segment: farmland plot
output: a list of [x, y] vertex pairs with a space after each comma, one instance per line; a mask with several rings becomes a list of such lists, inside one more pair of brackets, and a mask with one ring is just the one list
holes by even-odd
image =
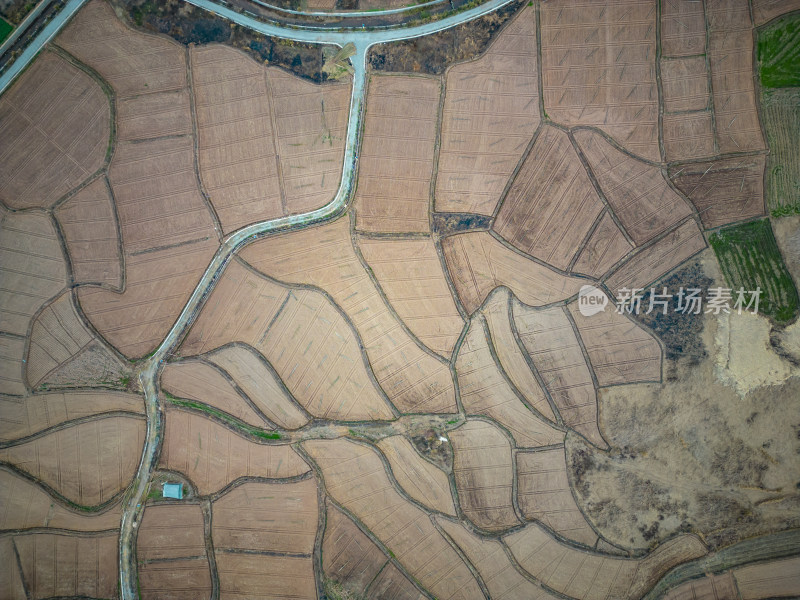
[[222, 349], [209, 356], [209, 360], [226, 371], [251, 400], [261, 413], [273, 422], [286, 429], [296, 429], [306, 424], [309, 420], [305, 413], [295, 404], [294, 400], [282, 387], [281, 382], [256, 353], [247, 347], [239, 346], [231, 346]]
[[180, 90], [138, 95], [121, 99], [117, 104], [117, 140], [130, 141], [148, 139], [165, 136], [193, 135], [189, 90], [185, 88]]
[[764, 156], [744, 156], [740, 157], [701, 163], [690, 163], [674, 166], [670, 169], [671, 177], [675, 184], [694, 204], [705, 228], [713, 228], [733, 222], [749, 219], [764, 214]]
[[116, 213], [107, 182], [104, 177], [100, 177], [71, 197], [55, 210], [55, 215], [63, 233], [72, 268], [72, 275], [75, 283], [104, 284], [112, 288], [121, 289], [123, 282], [122, 248]]
[[199, 415], [176, 409], [169, 409], [166, 414], [166, 423], [163, 447], [159, 465], [164, 468], [178, 471], [184, 474], [197, 486], [199, 493], [203, 495], [216, 492], [238, 478], [246, 476], [272, 478], [282, 478], [300, 475], [309, 471], [309, 467], [289, 445], [260, 444], [245, 439], [218, 423]]
[[664, 98], [663, 135], [667, 160], [674, 160], [703, 157], [715, 154], [715, 144], [710, 104], [709, 81], [705, 56], [661, 60], [662, 85]]
[[171, 504], [151, 505], [147, 506], [138, 531], [136, 547], [138, 560], [144, 562], [200, 556], [205, 556], [204, 520], [202, 510], [199, 504]]
[[370, 79], [362, 146], [359, 159], [359, 171], [355, 205], [357, 229], [365, 231], [390, 232], [429, 232], [428, 216], [439, 104], [440, 86], [438, 79], [409, 76], [377, 75], [373, 73]]
[[663, 133], [666, 157], [667, 161], [672, 161], [684, 159], [708, 157], [715, 154], [714, 139], [712, 120], [712, 114], [708, 111], [695, 111], [697, 112], [671, 114], [665, 113], [663, 119]]
[[[632, 320], [610, 308], [600, 313], [587, 317], [581, 314], [576, 303], [570, 303], [568, 307], [587, 352], [592, 367], [600, 386], [645, 382], [661, 381], [661, 348], [656, 338]], [[613, 306], [613, 299], [609, 299], [609, 306]], [[660, 310], [657, 304], [653, 310]]]
[[118, 578], [117, 574], [118, 540], [117, 531], [101, 535], [50, 533], [37, 533], [13, 536], [19, 558], [22, 574], [32, 600], [60, 597], [114, 598], [117, 594]]
[[556, 421], [553, 411], [541, 386], [535, 377], [512, 330], [510, 301], [512, 297], [506, 288], [498, 288], [484, 305], [482, 312], [489, 328], [489, 337], [496, 353], [499, 365], [513, 384], [529, 404], [543, 416], [551, 421]]
[[86, 391], [56, 392], [28, 396], [23, 399], [0, 396], [0, 440], [10, 440], [25, 437], [54, 426], [73, 420], [101, 413], [122, 412], [144, 414], [144, 403], [142, 397], [134, 394], [102, 390], [84, 390]]
[[235, 549], [276, 553], [309, 554], [313, 552], [317, 528], [318, 516], [317, 485], [315, 479], [309, 478], [296, 483], [263, 483], [247, 482], [234, 488], [215, 500], [212, 505], [213, 522], [212, 531], [215, 550]]
[[614, 272], [607, 280], [608, 287], [616, 293], [623, 288], [643, 288], [655, 281], [706, 247], [705, 238], [694, 220], [689, 219], [652, 245], [636, 253], [633, 257]]
[[0, 570], [0, 591], [4, 598], [11, 600], [29, 600], [22, 577], [22, 574], [17, 562], [17, 558], [12, 536], [8, 535], [0, 537], [0, 560], [2, 560], [4, 565], [8, 565], [11, 567]]
[[238, 392], [221, 371], [206, 362], [190, 360], [167, 364], [162, 373], [161, 384], [163, 390], [177, 397], [199, 401], [221, 410], [254, 427], [267, 427], [267, 423]]
[[588, 546], [593, 546], [598, 538], [579, 509], [572, 494], [568, 477], [566, 460], [563, 446], [534, 452], [518, 452], [516, 456], [518, 479], [518, 499], [521, 512], [526, 519], [539, 521], [563, 537]]
[[464, 326], [464, 322], [457, 309], [432, 239], [372, 239], [359, 236], [358, 245], [366, 262], [371, 269], [391, 305], [413, 333], [428, 347], [448, 359]]
[[426, 513], [403, 498], [393, 487], [376, 452], [364, 445], [342, 439], [330, 440], [311, 440], [303, 443], [303, 447], [320, 466], [327, 490], [333, 499], [355, 515], [381, 540], [408, 572], [437, 598], [470, 600], [482, 596], [479, 587], [466, 565], [435, 528]]
[[486, 232], [474, 232], [448, 236], [441, 241], [447, 265], [459, 297], [467, 313], [472, 314], [496, 286], [505, 285], [524, 302], [531, 305], [543, 305], [563, 300], [578, 292], [581, 280], [562, 275], [509, 249]]
[[270, 362], [291, 393], [310, 413], [318, 416], [347, 420], [392, 418], [393, 414], [370, 376], [353, 330], [331, 303], [319, 292], [304, 289], [288, 290], [234, 261], [226, 270], [181, 347], [183, 355], [203, 352], [233, 341], [244, 342], [263, 354]]
[[661, 4], [661, 47], [663, 55], [671, 57], [704, 54], [706, 47], [706, 25], [703, 3], [690, 0], [667, 0]]
[[606, 210], [581, 251], [573, 267], [571, 272], [585, 274], [600, 279], [610, 268], [627, 254], [633, 247], [614, 220], [610, 213]]
[[597, 411], [596, 394], [590, 372], [583, 355], [577, 337], [562, 307], [555, 307], [543, 310], [532, 309], [514, 300], [513, 311], [516, 326], [522, 341], [541, 376], [565, 424], [574, 429], [596, 445], [602, 447], [606, 445], [597, 427]]
[[0, 331], [23, 336], [27, 334], [30, 320], [42, 304], [57, 294], [67, 284], [67, 274], [63, 255], [53, 223], [46, 214], [38, 212], [7, 213], [0, 219], [0, 278], [3, 282], [0, 297]]
[[738, 598], [740, 597], [734, 580], [730, 571], [717, 575], [707, 575], [702, 578], [689, 581], [672, 589], [664, 596], [664, 600], [684, 600], [688, 598], [695, 598], [705, 600], [725, 600], [729, 598]]
[[142, 600], [210, 600], [212, 592], [212, 584], [208, 560], [204, 558], [190, 558], [165, 561], [150, 562], [139, 565], [137, 573], [139, 584], [139, 589]]
[[602, 209], [603, 205], [566, 133], [552, 126], [545, 126], [539, 134], [531, 151], [525, 159], [506, 196], [494, 224], [495, 231], [517, 248], [562, 270], [566, 270], [578, 248]]
[[164, 337], [188, 298], [217, 247], [217, 240], [211, 216], [198, 190], [194, 171], [193, 142], [191, 137], [175, 137], [136, 142], [123, 142], [118, 145], [109, 174], [119, 214], [125, 251], [126, 285], [122, 294], [96, 288], [79, 287], [79, 299], [86, 314], [101, 334], [126, 356], [140, 356], [152, 350]]
[[108, 100], [100, 86], [87, 75], [51, 52], [44, 52], [0, 100], [0, 160], [4, 166], [0, 174], [0, 200], [13, 209], [48, 207], [89, 177], [103, 165], [110, 138], [110, 110]]
[[778, 16], [795, 10], [800, 9], [800, 1], [796, 0], [753, 0], [753, 13], [756, 26], [759, 26]]
[[123, 416], [114, 416], [81, 423], [43, 435], [17, 445], [0, 450], [0, 461], [7, 462], [37, 478], [71, 501], [84, 506], [100, 505], [112, 499], [127, 486], [137, 468], [145, 435], [145, 419]]
[[553, 595], [524, 577], [514, 566], [503, 550], [501, 543], [495, 540], [485, 539], [468, 530], [462, 525], [437, 516], [436, 522], [449, 537], [458, 545], [478, 571], [489, 591], [491, 598], [498, 600], [547, 600], [556, 599]]
[[521, 566], [545, 585], [558, 592], [572, 597], [587, 600], [610, 598], [639, 598], [655, 584], [658, 579], [674, 566], [705, 554], [707, 549], [695, 535], [683, 535], [666, 541], [643, 559], [622, 559], [580, 550], [557, 541], [538, 524], [533, 523], [521, 530], [508, 535], [504, 540]]
[[3, 383], [3, 389], [6, 394], [10, 394], [21, 396], [26, 393], [26, 389], [23, 372], [24, 366], [25, 338], [18, 336], [12, 336], [0, 333], [0, 379]]
[[423, 595], [400, 570], [395, 565], [390, 563], [377, 576], [367, 591], [367, 597], [372, 598], [384, 598], [394, 600], [423, 600], [428, 597]]
[[119, 21], [108, 3], [98, 0], [94, 0], [83, 7], [56, 39], [56, 43], [98, 72], [114, 89], [120, 99], [135, 95], [178, 90], [186, 87], [187, 80], [184, 50], [177, 44], [168, 39], [131, 30]]
[[520, 400], [495, 361], [487, 340], [487, 332], [482, 318], [476, 317], [472, 321], [467, 335], [462, 343], [456, 363], [455, 363], [462, 403], [467, 413], [484, 415], [496, 421], [509, 430], [517, 445], [521, 447], [537, 447], [563, 442], [564, 432], [557, 430], [539, 418]]
[[668, 185], [660, 169], [628, 156], [611, 145], [600, 135], [594, 132], [582, 130], [575, 133], [575, 137], [586, 157], [612, 209], [638, 246], [692, 213], [689, 204]]
[[435, 192], [435, 210], [447, 212], [472, 212], [491, 215], [508, 181], [540, 122], [537, 63], [535, 11], [532, 7], [523, 9], [503, 30], [482, 57], [453, 67], [447, 72], [441, 131], [441, 143]]
[[220, 585], [221, 598], [229, 598], [238, 597], [250, 600], [284, 600], [288, 598], [295, 600], [316, 600], [317, 596], [312, 556], [290, 556], [241, 553], [233, 553], [216, 550], [215, 555]]
[[492, 531], [501, 531], [519, 524], [512, 502], [514, 470], [510, 443], [500, 429], [489, 423], [482, 421], [469, 421], [449, 434], [454, 453], [453, 472], [461, 506], [467, 518], [480, 528]]
[[739, 592], [744, 600], [790, 596], [795, 595], [800, 589], [800, 558], [794, 557], [785, 559], [767, 562], [754, 565], [750, 565], [734, 570], [734, 575]]
[[0, 515], [0, 530], [16, 530], [47, 527], [77, 531], [98, 531], [116, 529], [120, 527], [121, 511], [120, 503], [101, 513], [86, 513], [68, 509], [57, 502], [41, 488], [26, 478], [3, 468], [0, 472], [0, 506], [4, 507]]
[[658, 99], [655, 64], [656, 54], [656, 7], [652, 2], [641, 0], [617, 3], [577, 2], [561, 0], [543, 3], [540, 10], [541, 22], [544, 104], [547, 113], [553, 121], [568, 126], [587, 125], [599, 128], [632, 153], [650, 160], [660, 160], [658, 141]]
[[395, 435], [381, 439], [377, 445], [389, 461], [393, 475], [405, 492], [420, 503], [429, 508], [455, 517], [456, 512], [452, 498], [449, 480], [446, 473], [422, 457], [407, 438], [401, 435]]
[[326, 507], [326, 525], [322, 548], [322, 565], [326, 575], [354, 593], [363, 595], [366, 589], [376, 576], [386, 565], [388, 558], [379, 549], [358, 527], [351, 519], [335, 506], [329, 503]]
[[349, 224], [345, 218], [334, 223], [256, 242], [243, 250], [242, 256], [257, 269], [286, 282], [316, 285], [328, 292], [354, 325], [360, 337], [377, 380], [391, 401], [403, 412], [455, 412], [455, 401], [453, 384], [448, 366], [422, 350], [406, 332], [399, 321], [391, 312], [356, 255], [350, 237]]
[[721, 153], [740, 152], [765, 149], [765, 145], [760, 125], [755, 96], [753, 73], [753, 37], [749, 3], [745, 0], [710, 0], [705, 7], [709, 33], [708, 42], [708, 57], [710, 62], [717, 141]]

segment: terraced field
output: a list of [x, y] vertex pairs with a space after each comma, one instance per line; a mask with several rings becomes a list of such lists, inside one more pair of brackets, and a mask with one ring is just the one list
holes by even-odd
[[[413, 72], [387, 74], [363, 69], [368, 44], [399, 32], [369, 26], [353, 32], [352, 76], [315, 84], [235, 49], [246, 29], [183, 3], [165, 4], [164, 28], [182, 22], [188, 30], [156, 35], [118, 17], [144, 4], [89, 0], [0, 98], [0, 526], [0, 599], [126, 598], [132, 581], [142, 599], [611, 600], [792, 598], [800, 594], [795, 401], [797, 394], [798, 239], [788, 218], [773, 230], [767, 209], [791, 212], [793, 92], [761, 89], [793, 82], [795, 0], [535, 0], [452, 30], [453, 55], [474, 57], [448, 66], [413, 63]], [[649, 288], [652, 301], [662, 284], [692, 288], [700, 283], [762, 290], [760, 317], [698, 311], [689, 324], [663, 312], [643, 318], [614, 309], [619, 291]], [[306, 60], [296, 43], [272, 37], [269, 48], [287, 65]], [[247, 32], [251, 53], [267, 53], [266, 37]], [[589, 315], [582, 301], [586, 288], [605, 309]], [[182, 499], [164, 498], [164, 483], [180, 484]], [[308, 215], [335, 199], [341, 208]], [[187, 46], [174, 41], [189, 34], [202, 36]], [[324, 0], [301, 8], [338, 8]], [[742, 377], [762, 383], [743, 392]], [[302, 39], [307, 29], [280, 29]]]

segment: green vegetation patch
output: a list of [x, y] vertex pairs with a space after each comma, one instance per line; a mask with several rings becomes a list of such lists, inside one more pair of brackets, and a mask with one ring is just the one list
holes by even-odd
[[792, 14], [779, 19], [759, 31], [757, 45], [757, 56], [762, 87], [775, 88], [800, 86], [800, 14]]
[[800, 154], [797, 150], [797, 143], [800, 138], [800, 88], [764, 89], [761, 96], [763, 120], [770, 152], [767, 158], [765, 192], [768, 208], [773, 216], [777, 217], [800, 212]]
[[2, 18], [0, 18], [0, 43], [2, 43], [10, 34], [13, 30], [14, 26], [9, 23]]
[[728, 285], [735, 291], [742, 287], [749, 292], [761, 288], [759, 312], [783, 323], [793, 320], [798, 310], [798, 294], [793, 281], [785, 265], [774, 236], [769, 220], [761, 220], [725, 228], [711, 235], [709, 240], [719, 262]]
[[267, 440], [276, 440], [281, 439], [281, 433], [266, 431], [248, 424], [220, 410], [206, 404], [194, 401], [179, 399], [169, 394], [165, 394], [171, 404], [200, 411], [220, 419], [234, 428], [256, 437]]

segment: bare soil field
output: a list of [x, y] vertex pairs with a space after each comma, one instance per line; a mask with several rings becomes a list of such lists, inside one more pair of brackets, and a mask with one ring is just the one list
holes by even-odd
[[144, 403], [142, 397], [134, 394], [104, 390], [85, 390], [70, 392], [56, 392], [29, 396], [23, 399], [0, 396], [0, 439], [5, 441], [25, 437], [65, 422], [97, 414], [121, 411], [132, 413], [144, 414]]
[[306, 424], [309, 419], [282, 386], [281, 382], [258, 354], [251, 349], [243, 346], [230, 346], [217, 351], [209, 356], [209, 360], [224, 370], [251, 400], [261, 413], [273, 422], [286, 429], [296, 429]]
[[246, 598], [250, 600], [283, 600], [290, 598], [294, 600], [315, 600], [317, 596], [313, 566], [313, 559], [309, 556], [278, 556], [258, 554], [245, 554], [216, 551], [216, 561], [222, 598]]
[[605, 447], [605, 442], [597, 427], [597, 412], [596, 395], [591, 376], [572, 325], [561, 307], [539, 310], [532, 309], [515, 300], [512, 304], [515, 323], [521, 339], [543, 380], [565, 424], [577, 431], [599, 447]]
[[291, 477], [308, 472], [309, 467], [289, 445], [260, 444], [246, 440], [227, 428], [203, 416], [176, 409], [169, 409], [167, 413], [164, 442], [159, 465], [164, 468], [181, 472], [193, 482], [202, 495], [216, 492], [238, 478], [246, 476], [273, 478]]
[[455, 412], [455, 404], [453, 384], [448, 367], [423, 351], [404, 330], [401, 324], [391, 312], [356, 255], [351, 241], [348, 219], [340, 219], [334, 223], [256, 242], [243, 250], [242, 257], [260, 271], [287, 282], [316, 285], [327, 291], [351, 320], [360, 336], [378, 382], [398, 409], [404, 412]]
[[672, 57], [704, 54], [706, 47], [706, 23], [703, 3], [678, 0], [668, 0], [661, 5], [661, 47], [663, 55]]
[[357, 242], [365, 261], [377, 280], [389, 302], [414, 335], [432, 350], [445, 357], [449, 358], [464, 326], [464, 322], [458, 311], [443, 270], [443, 266], [432, 239], [393, 239], [358, 237]]
[[711, 111], [699, 111], [689, 113], [663, 114], [663, 132], [666, 160], [671, 161], [686, 159], [707, 157], [715, 154], [714, 137]]
[[71, 501], [84, 506], [95, 506], [107, 502], [126, 487], [133, 476], [138, 465], [145, 434], [145, 420], [141, 418], [114, 416], [81, 423], [37, 437], [23, 443], [0, 450], [0, 460], [10, 463], [40, 480]]
[[142, 600], [209, 600], [212, 596], [212, 583], [208, 560], [204, 558], [192, 558], [153, 562], [138, 565], [137, 573], [140, 593]]
[[[583, 316], [578, 309], [578, 305], [575, 301], [567, 306], [576, 325], [599, 385], [604, 386], [651, 381], [658, 382], [661, 378], [661, 364], [662, 354], [661, 347], [655, 337], [631, 319], [611, 308], [590, 317]], [[610, 298], [608, 306], [614, 306], [614, 299]], [[660, 310], [656, 304], [654, 311]]]
[[27, 381], [31, 388], [36, 388], [49, 374], [84, 350], [95, 338], [81, 320], [78, 314], [70, 291], [66, 291], [57, 299], [40, 312], [32, 322], [28, 352], [25, 365]]
[[23, 373], [24, 367], [25, 338], [23, 337], [0, 334], [0, 379], [3, 383], [3, 389], [5, 394], [21, 396], [25, 394], [27, 390]]
[[17, 561], [16, 551], [13, 544], [13, 537], [9, 535], [0, 537], [0, 560], [2, 560], [4, 565], [11, 565], [11, 567], [3, 569], [0, 573], [0, 593], [2, 593], [4, 598], [11, 600], [28, 600], [29, 598], [26, 592], [24, 583], [22, 579], [22, 574]]
[[739, 592], [744, 600], [780, 597], [788, 597], [796, 594], [800, 588], [800, 558], [794, 557], [785, 559], [747, 566], [734, 570], [734, 575]]
[[4, 166], [0, 176], [0, 199], [9, 207], [19, 209], [50, 206], [65, 194], [85, 180], [103, 165], [110, 137], [110, 111], [108, 99], [101, 88], [88, 76], [51, 52], [44, 52], [0, 100], [0, 160]]
[[248, 344], [264, 355], [270, 362], [295, 398], [313, 415], [348, 420], [392, 418], [392, 413], [367, 371], [357, 338], [349, 325], [331, 303], [320, 293], [304, 289], [288, 290], [234, 261], [226, 270], [188, 335], [181, 349], [183, 354], [196, 354], [236, 340]]
[[536, 41], [535, 10], [525, 7], [503, 30], [480, 58], [454, 66], [447, 71], [441, 130], [441, 143], [435, 192], [435, 210], [447, 212], [472, 212], [488, 215], [492, 214], [506, 184], [540, 122]]
[[0, 472], [0, 504], [3, 508], [0, 518], [0, 530], [16, 530], [45, 527], [78, 531], [97, 531], [118, 529], [120, 525], [121, 507], [118, 503], [100, 514], [80, 512], [68, 509], [56, 501], [42, 489], [27, 479], [4, 468]]
[[114, 89], [120, 98], [143, 94], [180, 90], [187, 85], [185, 54], [179, 45], [164, 38], [133, 31], [119, 21], [108, 3], [101, 0], [94, 0], [82, 8], [56, 39], [57, 44], [97, 71]]
[[193, 47], [191, 51], [193, 87], [196, 99], [200, 175], [225, 232], [229, 232], [255, 221], [275, 218], [283, 214], [282, 198], [267, 81], [263, 67], [241, 52], [224, 46]]
[[661, 61], [661, 71], [665, 112], [700, 111], [707, 109], [709, 105], [709, 96], [708, 75], [705, 56], [695, 56]]
[[731, 572], [729, 571], [719, 575], [707, 575], [702, 578], [689, 581], [672, 589], [664, 596], [664, 600], [684, 600], [688, 598], [701, 600], [725, 600], [729, 598], [739, 598], [740, 596]]
[[322, 562], [323, 570], [327, 577], [342, 585], [345, 589], [355, 594], [364, 595], [368, 586], [385, 566], [389, 559], [358, 527], [351, 519], [329, 501], [326, 506], [326, 525], [322, 548]]
[[75, 284], [86, 283], [104, 284], [120, 290], [123, 282], [122, 248], [116, 212], [105, 177], [100, 177], [70, 198], [56, 209], [54, 213], [62, 231], [72, 267], [72, 276]]
[[706, 548], [697, 536], [683, 535], [665, 542], [643, 559], [621, 559], [582, 550], [561, 543], [547, 533], [540, 525], [533, 523], [521, 530], [508, 535], [504, 540], [521, 566], [545, 585], [558, 592], [573, 597], [591, 600], [611, 597], [632, 599], [639, 598], [654, 585], [661, 576], [675, 565], [706, 554]]
[[285, 196], [285, 209], [288, 214], [303, 213], [320, 207], [333, 200], [341, 179], [345, 139], [349, 111], [351, 84], [347, 81], [329, 82], [324, 85], [315, 84], [289, 74], [282, 69], [268, 68], [266, 73], [271, 95], [271, 104], [276, 126], [276, 147], [280, 161], [280, 170]]
[[461, 507], [467, 518], [480, 528], [491, 531], [501, 531], [520, 524], [513, 507], [513, 488], [514, 468], [511, 450], [511, 445], [505, 435], [495, 425], [482, 421], [469, 421], [464, 425], [450, 432], [449, 436], [454, 452], [453, 473]]
[[636, 253], [633, 258], [615, 271], [607, 280], [607, 285], [615, 294], [623, 288], [643, 288], [661, 277], [706, 247], [706, 241], [694, 220], [690, 219], [650, 246]]
[[764, 214], [764, 156], [744, 156], [740, 157], [703, 163], [691, 163], [670, 167], [670, 174], [672, 181], [695, 205], [705, 228], [713, 228], [730, 223], [745, 220]]
[[455, 364], [462, 403], [467, 414], [480, 414], [495, 420], [507, 429], [519, 447], [539, 447], [563, 442], [564, 432], [555, 429], [540, 419], [521, 401], [494, 360], [487, 338], [487, 332], [482, 318], [476, 317], [472, 321], [468, 332], [460, 348], [458, 357]]
[[765, 145], [759, 120], [755, 95], [753, 72], [753, 36], [749, 2], [745, 0], [712, 0], [706, 7], [706, 17], [708, 25], [708, 59], [710, 63], [717, 142], [721, 152], [739, 152], [765, 149]]
[[437, 598], [470, 600], [479, 597], [481, 593], [477, 583], [467, 567], [456, 553], [434, 527], [427, 514], [403, 498], [393, 487], [376, 452], [366, 446], [342, 439], [332, 440], [311, 440], [303, 443], [303, 447], [320, 466], [328, 492], [332, 498], [354, 514], [381, 540], [408, 572]]
[[278, 553], [309, 554], [313, 553], [319, 515], [318, 510], [317, 483], [313, 477], [296, 483], [245, 483], [236, 487], [212, 503], [213, 525], [212, 532], [215, 550], [233, 549]]
[[800, 9], [800, 1], [796, 0], [753, 0], [753, 13], [755, 25], [759, 26], [767, 22], [776, 17], [789, 12]]
[[516, 466], [518, 478], [518, 498], [520, 510], [526, 519], [539, 521], [563, 537], [592, 548], [599, 538], [590, 526], [576, 503], [571, 491], [564, 448], [562, 446], [533, 452], [517, 452], [516, 457]]
[[449, 480], [446, 473], [420, 455], [409, 440], [404, 435], [395, 435], [381, 439], [377, 445], [389, 462], [393, 475], [404, 491], [414, 499], [429, 508], [452, 516], [456, 516]]
[[441, 84], [438, 79], [424, 77], [373, 74], [370, 79], [366, 105], [366, 112], [360, 156], [357, 189], [355, 198], [356, 228], [363, 231], [380, 232], [429, 232], [428, 212], [430, 203], [435, 141], [436, 142]]
[[585, 155], [612, 209], [637, 245], [644, 243], [691, 213], [688, 203], [668, 185], [660, 169], [633, 158], [616, 149], [598, 133], [582, 130], [575, 133], [575, 138]]
[[523, 354], [524, 350], [517, 341], [512, 328], [512, 318], [510, 305], [511, 295], [507, 288], [500, 288], [491, 294], [489, 299], [484, 305], [482, 312], [489, 328], [489, 338], [497, 357], [497, 362], [511, 382], [522, 395], [529, 405], [538, 411], [540, 415], [551, 421], [556, 422], [554, 413], [540, 384], [537, 380]]
[[190, 105], [189, 92], [186, 88], [180, 90], [146, 94], [120, 99], [116, 106], [117, 139], [123, 141], [130, 141], [148, 139], [165, 136], [193, 135]]
[[27, 334], [30, 320], [42, 304], [57, 294], [67, 284], [67, 274], [63, 253], [52, 221], [45, 213], [35, 212], [12, 213], [6, 212], [0, 221], [0, 279], [3, 283], [0, 292], [0, 331], [23, 336]]
[[552, 126], [545, 126], [539, 134], [534, 145], [513, 181], [494, 223], [494, 230], [517, 248], [562, 270], [567, 270], [574, 255], [602, 209], [603, 205], [566, 133]]
[[117, 594], [118, 578], [117, 574], [118, 536], [116, 532], [102, 535], [88, 535], [53, 533], [41, 533], [13, 536], [23, 577], [31, 600], [37, 600], [55, 597], [114, 598]]
[[437, 516], [436, 522], [444, 531], [462, 550], [479, 573], [493, 598], [505, 600], [549, 600], [555, 597], [523, 576], [516, 568], [505, 553], [499, 541], [482, 538], [468, 530], [462, 525]]
[[467, 313], [472, 314], [496, 286], [505, 285], [524, 302], [531, 305], [542, 305], [562, 300], [576, 293], [583, 282], [560, 274], [509, 249], [486, 232], [473, 232], [449, 236], [442, 240], [443, 252], [458, 295]]
[[645, 0], [619, 3], [572, 2], [561, 0], [543, 3], [540, 7], [544, 106], [552, 121], [568, 126], [587, 125], [599, 128], [632, 153], [650, 160], [660, 161], [658, 141], [658, 99], [655, 64], [656, 54], [656, 6]]
[[136, 545], [137, 557], [140, 564], [151, 561], [205, 556], [204, 520], [201, 506], [197, 504], [177, 504], [147, 505], [138, 531]]
[[610, 212], [606, 211], [584, 246], [572, 268], [572, 272], [584, 274], [598, 278], [602, 277], [611, 267], [633, 249], [633, 245], [627, 239], [613, 218]]
[[394, 564], [390, 563], [381, 571], [367, 590], [367, 597], [384, 598], [394, 600], [423, 600], [428, 597], [423, 595], [399, 569]]
[[256, 412], [234, 387], [232, 383], [214, 366], [206, 362], [195, 360], [188, 360], [166, 365], [162, 373], [161, 384], [163, 390], [179, 398], [183, 398], [199, 401], [219, 409], [255, 427], [268, 428], [268, 424], [262, 416]]

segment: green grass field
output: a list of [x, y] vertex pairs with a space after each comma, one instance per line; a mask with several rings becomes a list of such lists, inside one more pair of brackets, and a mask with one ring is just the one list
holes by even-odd
[[732, 295], [735, 301], [736, 295], [735, 290], [742, 289], [753, 292], [758, 286], [761, 290], [759, 313], [767, 315], [781, 324], [790, 321], [796, 316], [798, 309], [798, 294], [793, 281], [783, 261], [768, 219], [762, 220], [724, 228], [717, 233], [712, 234], [709, 241], [717, 257], [728, 285], [733, 290]]
[[13, 31], [14, 27], [9, 23], [2, 18], [0, 18], [0, 43], [2, 43], [10, 34]]
[[800, 86], [800, 15], [796, 14], [786, 16], [759, 30], [757, 45], [757, 57], [761, 82], [762, 86], [768, 88], [793, 87]]

